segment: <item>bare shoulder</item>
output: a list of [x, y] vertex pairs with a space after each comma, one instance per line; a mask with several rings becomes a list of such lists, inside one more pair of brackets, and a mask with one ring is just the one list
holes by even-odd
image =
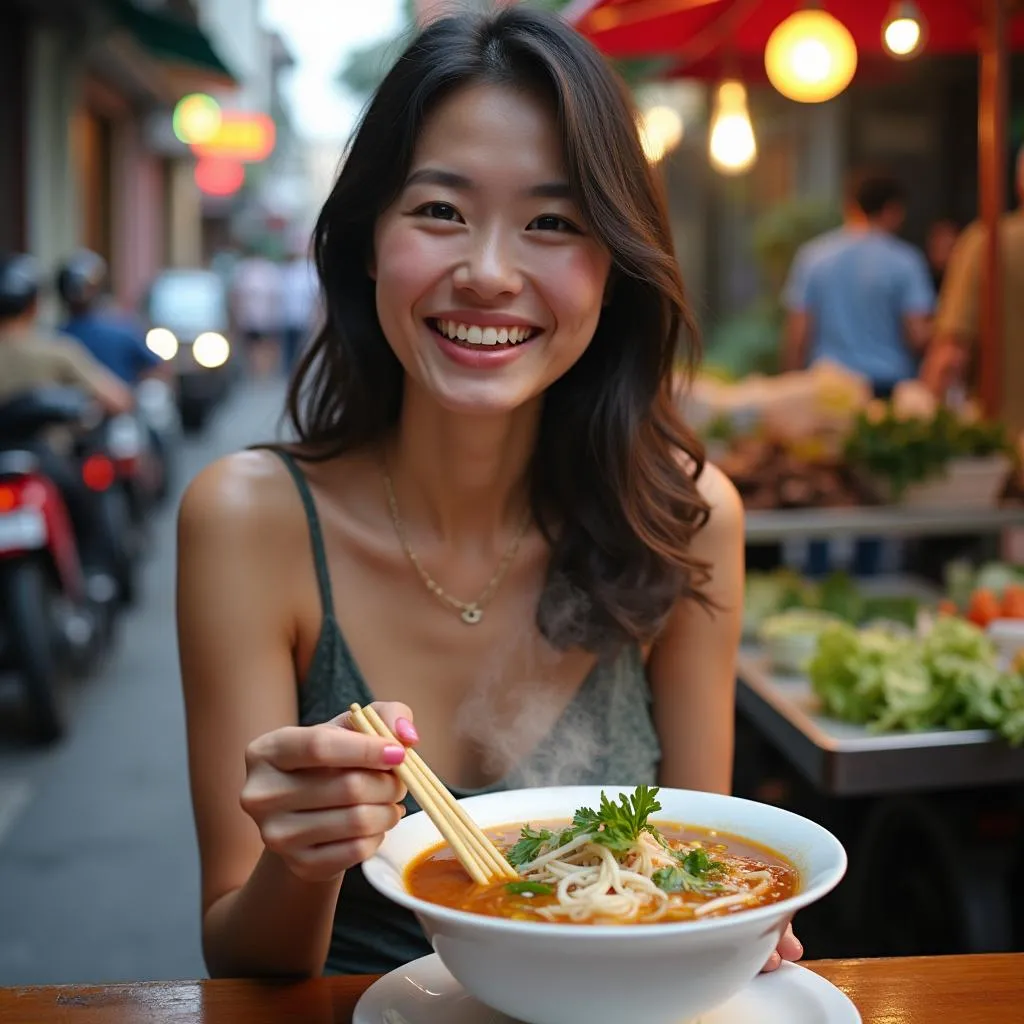
[[[738, 491], [727, 475], [711, 462], [706, 462], [697, 481], [697, 491], [710, 508], [707, 522], [694, 536], [692, 545], [706, 556], [722, 546], [733, 546], [738, 537], [742, 537], [744, 525], [744, 507]], [[680, 462], [691, 475], [695, 469], [695, 462], [685, 453], [680, 453]]]
[[709, 520], [706, 529], [712, 533], [732, 534], [743, 528], [744, 510], [742, 500], [736, 487], [726, 474], [712, 463], [706, 463], [703, 471], [697, 483], [699, 492], [710, 508]]
[[179, 536], [196, 534], [256, 538], [268, 541], [297, 521], [298, 501], [294, 486], [280, 458], [267, 450], [236, 452], [217, 460], [205, 468], [192, 480], [181, 501], [179, 512]]

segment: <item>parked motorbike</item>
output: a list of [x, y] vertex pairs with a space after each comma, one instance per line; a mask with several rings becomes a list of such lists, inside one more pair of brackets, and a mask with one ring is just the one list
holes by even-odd
[[149, 516], [156, 499], [157, 469], [145, 427], [131, 413], [104, 419], [94, 419], [82, 432], [76, 449], [82, 480], [91, 493], [96, 528], [91, 541], [86, 544], [91, 560], [107, 569], [115, 581], [118, 600], [125, 605], [134, 605], [139, 595], [139, 567], [145, 551]]
[[136, 387], [137, 414], [148, 433], [156, 475], [155, 500], [158, 504], [168, 498], [174, 486], [177, 454], [182, 440], [182, 426], [175, 389], [165, 381], [155, 377], [143, 379]]
[[[26, 394], [0, 406], [0, 666], [16, 671], [24, 682], [36, 738], [45, 743], [64, 735], [66, 720], [60, 693], [65, 676], [87, 671], [108, 646], [112, 631], [118, 586], [109, 568], [109, 541], [101, 535], [111, 522], [97, 515], [94, 535], [85, 539], [76, 532], [54, 458], [48, 458], [39, 437], [50, 428], [79, 426], [89, 415], [89, 402], [77, 392], [64, 389], [48, 389]], [[94, 450], [69, 462], [69, 469], [78, 470], [86, 487], [99, 493], [115, 479], [112, 461]]]

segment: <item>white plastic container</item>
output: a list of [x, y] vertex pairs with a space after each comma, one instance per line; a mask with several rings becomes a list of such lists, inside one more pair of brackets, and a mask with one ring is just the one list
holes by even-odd
[[897, 504], [908, 507], [921, 507], [990, 508], [996, 505], [1011, 468], [1011, 461], [1006, 455], [999, 454], [982, 458], [964, 458], [951, 460], [944, 476], [910, 485], [899, 500]]
[[995, 644], [1001, 657], [1006, 663], [1010, 663], [1020, 652], [1024, 652], [1024, 620], [1016, 619], [998, 619], [993, 621], [987, 626], [986, 631]]

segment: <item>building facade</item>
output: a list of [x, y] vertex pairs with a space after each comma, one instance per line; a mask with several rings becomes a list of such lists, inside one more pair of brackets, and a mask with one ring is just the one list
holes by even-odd
[[181, 221], [189, 216], [183, 181], [192, 161], [186, 150], [167, 152], [154, 144], [149, 128], [153, 115], [168, 113], [183, 95], [200, 88], [230, 86], [235, 79], [201, 30], [189, 0], [134, 2], [127, 0], [11, 0], [0, 14], [0, 128], [6, 143], [0, 156], [0, 247], [31, 252], [51, 271], [75, 248], [84, 245], [101, 253], [110, 262], [113, 297], [126, 308], [136, 308], [149, 280], [181, 247]]

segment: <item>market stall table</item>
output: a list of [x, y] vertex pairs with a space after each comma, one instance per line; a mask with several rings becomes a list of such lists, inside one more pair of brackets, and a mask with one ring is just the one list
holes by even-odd
[[809, 681], [803, 677], [774, 675], [770, 670], [766, 656], [757, 646], [743, 646], [737, 664], [737, 704], [761, 735], [786, 757], [821, 793], [834, 796], [872, 796], [1024, 782], [1024, 748], [1012, 748], [993, 731], [985, 729], [874, 733], [864, 727], [821, 716]]
[[1005, 529], [1024, 526], [1024, 504], [984, 509], [950, 507], [936, 508], [918, 508], [889, 506], [751, 511], [746, 513], [745, 531], [747, 544], [794, 540], [820, 540], [844, 537], [891, 537], [964, 536], [997, 533]]
[[[853, 820], [847, 798], [873, 798], [868, 812], [843, 840], [851, 855], [851, 869], [844, 886], [858, 933], [873, 933], [884, 910], [869, 898], [874, 874], [892, 861], [892, 850], [910, 845], [927, 848], [928, 857], [907, 868], [918, 876], [925, 901], [946, 907], [960, 948], [972, 952], [1014, 949], [1014, 911], [1007, 894], [1024, 858], [1019, 840], [978, 837], [963, 824], [977, 804], [974, 794], [991, 786], [1019, 787], [1024, 781], [1024, 748], [1013, 748], [993, 731], [981, 729], [878, 733], [822, 715], [807, 678], [772, 674], [765, 652], [752, 645], [742, 647], [737, 666], [737, 707], [763, 739], [795, 767], [820, 794], [833, 800], [834, 831]], [[960, 871], [960, 862], [984, 866], [980, 870]], [[912, 901], [908, 895], [904, 912], [912, 916]], [[950, 791], [962, 791], [962, 798], [950, 798]]]
[[[7, 1024], [297, 1024], [351, 1024], [356, 1003], [375, 978], [358, 976], [273, 984], [236, 980], [90, 986], [62, 986], [0, 989], [0, 1020]], [[851, 998], [867, 1024], [1018, 1024], [1024, 1007], [1024, 954], [986, 956], [807, 962], [806, 966], [834, 983]]]

